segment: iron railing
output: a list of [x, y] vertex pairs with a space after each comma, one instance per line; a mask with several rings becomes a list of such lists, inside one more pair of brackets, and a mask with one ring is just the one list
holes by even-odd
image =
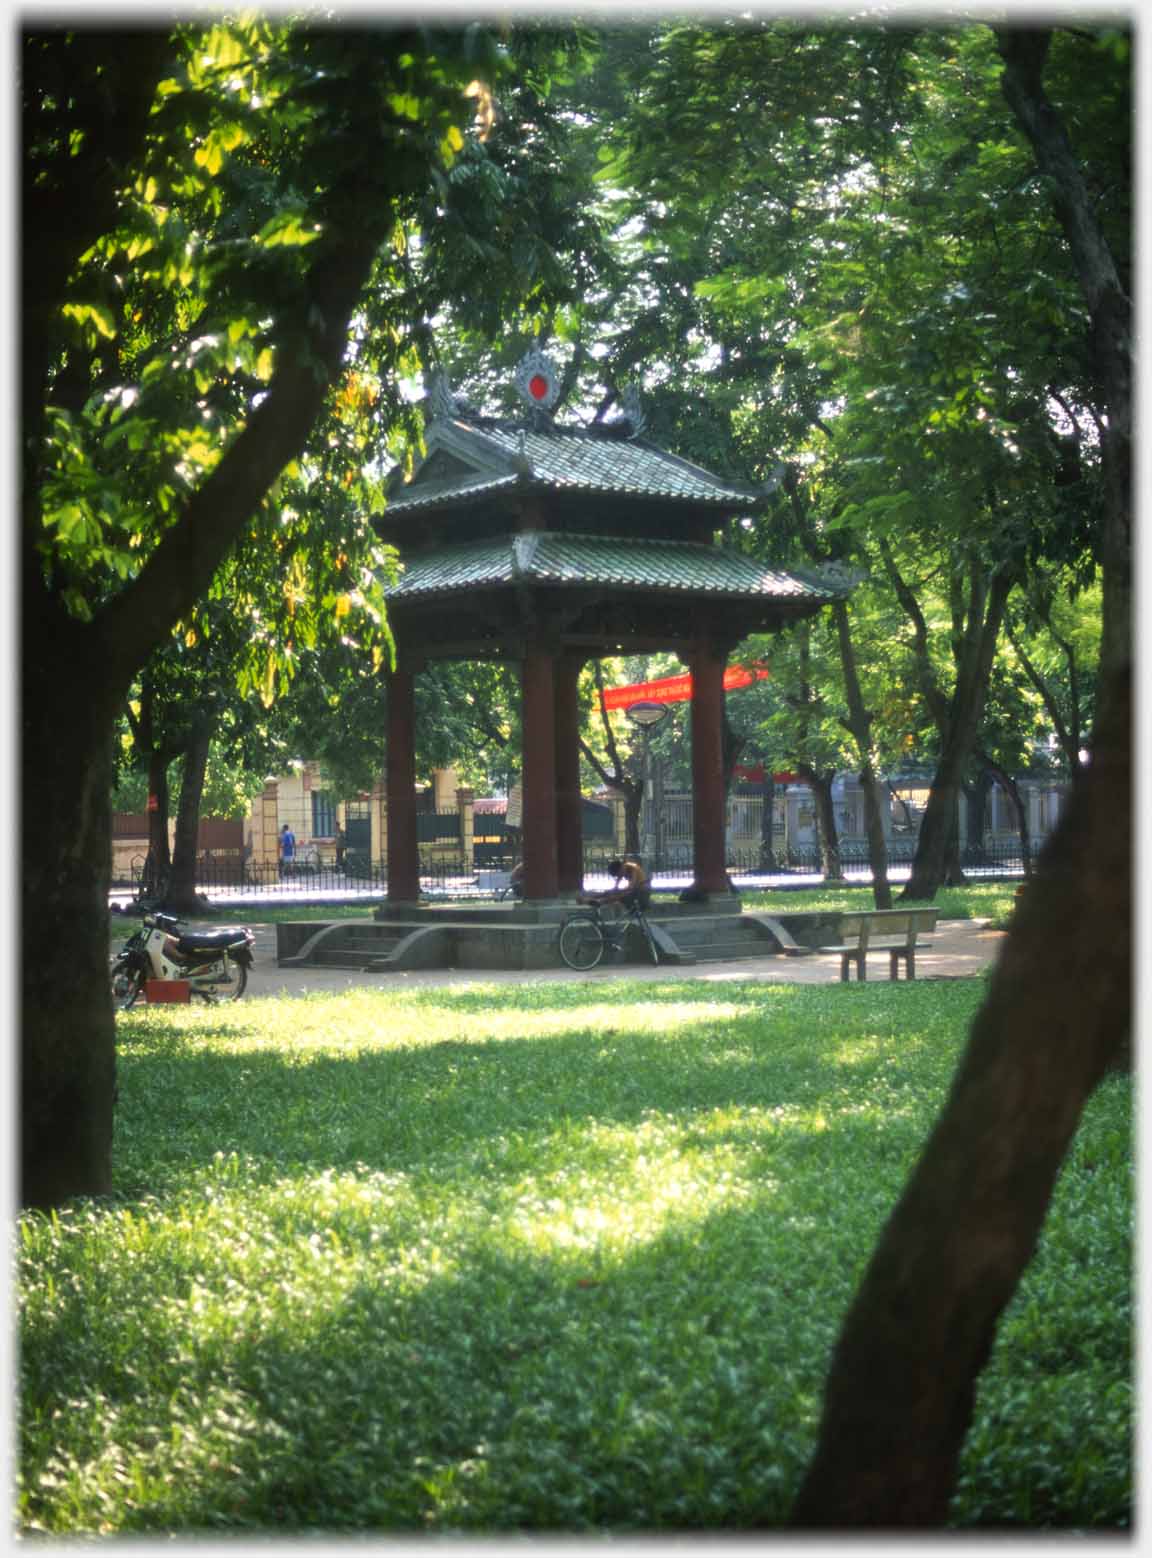
[[[276, 897], [305, 900], [384, 898], [387, 892], [386, 863], [350, 849], [340, 866], [306, 857], [287, 866], [259, 865], [233, 859], [205, 859], [197, 863], [196, 890], [214, 899]], [[433, 854], [420, 851], [421, 894], [433, 899], [492, 900], [503, 895], [516, 857], [511, 853], [487, 858], [482, 864], [438, 850]], [[766, 850], [728, 848], [725, 865], [735, 885], [752, 886], [766, 878], [785, 876], [824, 877], [819, 849], [813, 847]], [[1020, 840], [1004, 838], [966, 846], [959, 854], [963, 872], [978, 880], [1013, 879], [1025, 874]], [[691, 849], [674, 844], [657, 856], [641, 857], [654, 887], [671, 891], [689, 885], [692, 875]], [[132, 864], [130, 879], [113, 884], [142, 900], [162, 898], [166, 884], [149, 871], [147, 860], [138, 857]], [[608, 863], [619, 851], [597, 842], [585, 846], [583, 868], [585, 885], [591, 889], [609, 885]], [[848, 841], [840, 846], [840, 863], [845, 881], [868, 881], [872, 875], [866, 846]], [[896, 872], [906, 871], [915, 853], [913, 840], [893, 840], [888, 863]]]

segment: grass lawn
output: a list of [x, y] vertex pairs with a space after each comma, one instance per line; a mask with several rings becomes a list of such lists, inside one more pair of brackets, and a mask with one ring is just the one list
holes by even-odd
[[[558, 984], [360, 992], [214, 1009], [154, 1008], [122, 1015], [115, 1197], [21, 1222], [21, 1526], [25, 1533], [392, 1531], [399, 1534], [715, 1530], [783, 1520], [813, 1443], [828, 1352], [872, 1244], [940, 1104], [982, 980], [863, 985]], [[1038, 1255], [1006, 1318], [982, 1383], [953, 1513], [955, 1526], [1125, 1527], [1130, 1502], [1130, 1084], [1115, 1077], [1097, 1092], [1067, 1163]]]

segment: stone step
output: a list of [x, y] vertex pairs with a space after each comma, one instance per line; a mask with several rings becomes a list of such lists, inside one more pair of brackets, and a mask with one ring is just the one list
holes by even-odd
[[709, 961], [732, 960], [772, 955], [776, 949], [773, 940], [761, 927], [753, 923], [725, 921], [697, 922], [669, 925], [665, 928], [682, 952], [693, 955], [696, 959]]

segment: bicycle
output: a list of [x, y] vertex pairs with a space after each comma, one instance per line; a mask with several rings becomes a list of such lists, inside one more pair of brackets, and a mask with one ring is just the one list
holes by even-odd
[[560, 928], [559, 949], [563, 961], [575, 971], [588, 971], [599, 964], [607, 947], [619, 956], [624, 953], [629, 925], [635, 925], [640, 929], [654, 963], [659, 963], [659, 956], [651, 928], [640, 903], [628, 904], [624, 915], [605, 920], [601, 913], [601, 905], [593, 904], [568, 917]]

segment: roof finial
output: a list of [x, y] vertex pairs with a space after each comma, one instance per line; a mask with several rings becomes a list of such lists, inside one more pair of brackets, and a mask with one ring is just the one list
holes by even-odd
[[644, 430], [647, 424], [647, 418], [642, 408], [640, 390], [638, 385], [630, 384], [624, 390], [621, 401], [621, 407], [624, 415], [630, 423], [632, 436], [639, 436]]
[[538, 348], [532, 348], [523, 357], [515, 370], [514, 383], [518, 392], [528, 405], [539, 411], [548, 413], [555, 404], [559, 393], [559, 373], [553, 360]]
[[431, 420], [452, 420], [459, 414], [459, 407], [447, 374], [443, 369], [436, 369], [430, 378], [427, 398]]

